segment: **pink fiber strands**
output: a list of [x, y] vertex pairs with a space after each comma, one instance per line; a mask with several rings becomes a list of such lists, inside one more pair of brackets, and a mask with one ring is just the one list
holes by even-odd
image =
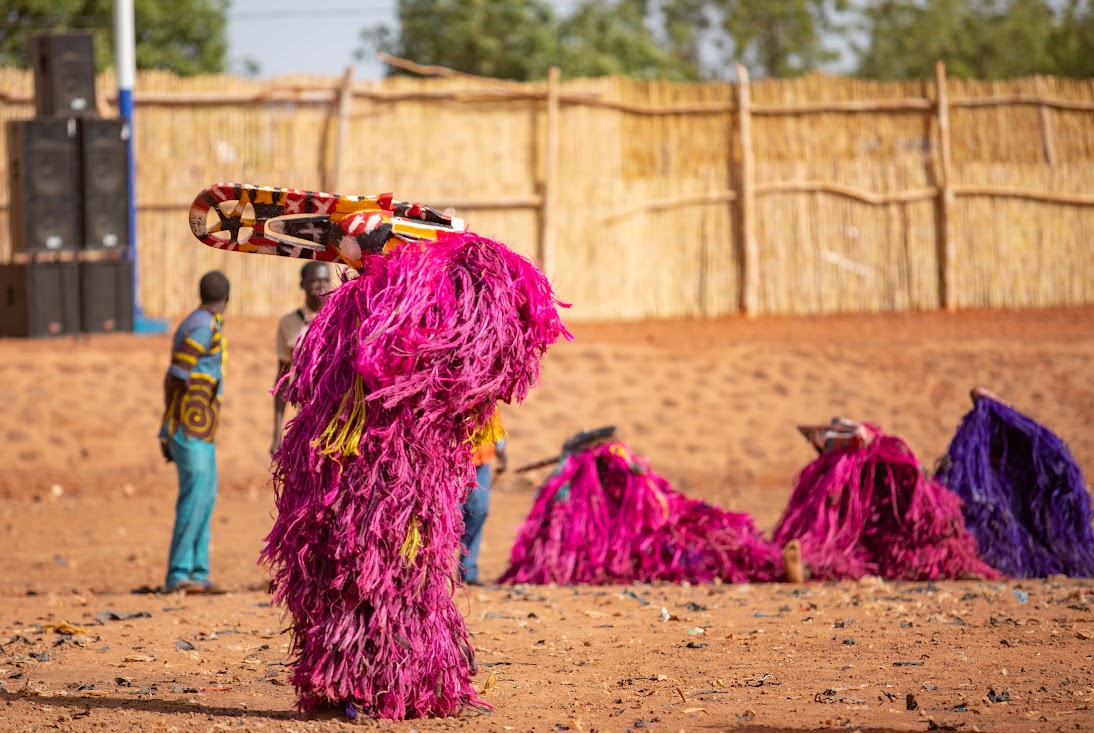
[[302, 711], [328, 702], [379, 719], [453, 715], [466, 706], [490, 707], [477, 699], [470, 680], [475, 664], [466, 628], [453, 598], [462, 521], [458, 507], [474, 482], [468, 437], [489, 422], [498, 402], [523, 398], [538, 377], [539, 361], [550, 344], [567, 333], [557, 313], [558, 304], [545, 277], [531, 263], [500, 244], [467, 233], [423, 245], [407, 244], [384, 256], [367, 257], [359, 274], [332, 293], [296, 349], [294, 371], [283, 386], [288, 399], [300, 405], [276, 456], [276, 520], [262, 556], [272, 567], [271, 592], [292, 616], [293, 676]]
[[631, 453], [622, 442], [610, 442], [566, 456], [541, 488], [534, 505], [512, 548], [510, 566], [499, 581], [505, 583], [618, 583], [659, 581], [705, 583], [718, 578], [727, 582], [770, 581], [782, 578], [782, 559], [777, 548], [763, 539], [748, 515], [730, 512], [675, 492], [667, 480], [652, 471], [647, 460]]
[[774, 542], [781, 547], [794, 538], [800, 539], [802, 561], [812, 579], [856, 579], [868, 575], [907, 580], [925, 580], [997, 577], [997, 573], [981, 560], [975, 541], [966, 530], [959, 498], [940, 484], [926, 477], [910, 448], [899, 438], [881, 433], [875, 425], [866, 425], [877, 436], [865, 447], [823, 453], [801, 471], [786, 510], [774, 532]]

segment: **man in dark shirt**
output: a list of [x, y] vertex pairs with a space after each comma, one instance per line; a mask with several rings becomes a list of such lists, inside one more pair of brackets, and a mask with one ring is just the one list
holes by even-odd
[[[300, 287], [305, 292], [305, 301], [303, 306], [283, 316], [279, 321], [275, 344], [278, 362], [276, 385], [292, 365], [292, 351], [321, 306], [325, 297], [330, 292], [331, 270], [328, 262], [310, 261], [302, 267]], [[276, 390], [274, 396], [273, 434], [270, 453], [274, 453], [280, 447], [286, 402]]]

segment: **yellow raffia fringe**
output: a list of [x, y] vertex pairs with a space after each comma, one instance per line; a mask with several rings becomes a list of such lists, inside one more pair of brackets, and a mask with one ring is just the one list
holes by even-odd
[[412, 563], [423, 545], [421, 530], [421, 521], [416, 515], [412, 515], [408, 525], [406, 535], [403, 543], [400, 552], [408, 564]]
[[[358, 454], [360, 441], [364, 431], [366, 414], [365, 387], [361, 379], [357, 376], [352, 392], [348, 392], [343, 398], [335, 415], [320, 435], [312, 443], [312, 447], [318, 449], [321, 454], [331, 456], [338, 455], [353, 456]], [[340, 420], [352, 400], [352, 407], [344, 422]]]
[[474, 449], [486, 445], [491, 445], [506, 437], [507, 434], [502, 423], [499, 410], [495, 410], [492, 416], [479, 428], [472, 433], [468, 439]]
[[[654, 495], [662, 509], [663, 517], [667, 519], [669, 515], [669, 507], [667, 498], [661, 490], [653, 485]], [[631, 464], [631, 455], [621, 444], [617, 443], [609, 446], [609, 452], [624, 459]]]

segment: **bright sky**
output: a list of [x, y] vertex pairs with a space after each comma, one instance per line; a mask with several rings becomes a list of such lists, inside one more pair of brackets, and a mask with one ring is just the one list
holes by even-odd
[[[363, 27], [383, 24], [395, 27], [397, 0], [306, 0], [305, 4], [298, 0], [230, 0], [227, 26], [229, 71], [243, 74], [245, 59], [249, 57], [260, 64], [260, 79], [298, 73], [340, 76], [347, 65], [355, 65], [354, 76], [359, 79], [374, 79], [383, 77], [383, 65], [374, 60], [356, 63], [352, 54], [361, 44], [359, 37]], [[550, 0], [560, 13], [569, 12], [577, 0]]]
[[381, 24], [394, 25], [396, 0], [311, 0], [303, 4], [297, 0], [230, 0], [227, 25], [229, 70], [236, 73], [243, 73], [245, 58], [251, 58], [260, 65], [260, 77], [265, 78], [297, 73], [339, 76], [347, 65], [355, 65], [355, 78], [380, 78], [383, 72], [381, 65], [374, 61], [357, 64], [353, 57], [354, 50], [360, 46], [359, 35], [363, 27]]

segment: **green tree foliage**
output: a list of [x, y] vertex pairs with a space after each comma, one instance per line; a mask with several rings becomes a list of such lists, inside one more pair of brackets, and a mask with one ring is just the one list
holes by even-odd
[[398, 0], [399, 29], [397, 33], [387, 26], [366, 29], [362, 35], [367, 47], [356, 52], [359, 58], [374, 49], [409, 59], [421, 64], [445, 66], [461, 72], [497, 78], [523, 80], [544, 78], [548, 70], [558, 59], [557, 23], [552, 7], [543, 0]]
[[443, 66], [466, 73], [513, 80], [544, 79], [552, 66], [558, 66], [566, 76], [589, 76], [615, 74], [649, 78], [694, 78], [695, 69], [660, 45], [647, 25], [645, 0], [587, 0], [566, 18], [558, 18], [547, 0], [398, 0], [399, 30], [384, 26], [365, 29], [362, 33], [363, 46], [355, 53], [359, 59], [379, 50], [423, 64]]
[[702, 69], [702, 47], [704, 40], [709, 38], [712, 23], [704, 10], [704, 0], [666, 0], [662, 7], [663, 30], [669, 47], [673, 53], [693, 68]]
[[698, 73], [698, 63], [685, 56], [671, 52], [667, 46], [658, 42], [648, 25], [646, 3], [642, 0], [619, 0], [613, 4], [589, 0], [560, 23], [559, 34], [561, 45], [561, 70], [569, 76], [623, 75], [641, 78], [681, 80], [694, 79]]
[[[478, 75], [520, 80], [543, 79], [551, 66], [560, 66], [565, 76], [626, 75], [644, 78], [690, 79], [731, 76], [733, 63], [743, 63], [755, 77], [787, 77], [811, 71], [837, 58], [841, 52], [857, 51], [859, 74], [880, 79], [930, 78], [936, 60], [943, 59], [954, 76], [1002, 79], [1036, 72], [1086, 77], [1094, 74], [1094, 0], [582, 0], [567, 17], [558, 17], [550, 0], [398, 0], [399, 27], [366, 28], [358, 58], [380, 50], [424, 64], [435, 64]], [[857, 35], [866, 42], [854, 43], [851, 19], [857, 20]]]
[[1069, 0], [1060, 14], [1049, 44], [1054, 62], [1054, 73], [1079, 78], [1094, 77], [1094, 3], [1089, 0]]
[[703, 44], [715, 50], [715, 57], [712, 61], [714, 76], [725, 76], [724, 70], [734, 63], [743, 63], [755, 77], [789, 77], [812, 70], [839, 55], [824, 44], [825, 35], [840, 31], [840, 14], [847, 9], [847, 0], [666, 0], [664, 12], [667, 34], [676, 52], [685, 57], [697, 61]]
[[1089, 0], [1070, 0], [1063, 6], [1043, 0], [885, 0], [869, 6], [864, 13], [868, 41], [861, 53], [858, 72], [863, 76], [881, 79], [932, 78], [936, 60], [944, 60], [949, 75], [969, 78], [1000, 79], [1040, 73], [1085, 76], [1094, 73], [1094, 17]]
[[821, 35], [837, 27], [833, 15], [846, 7], [842, 0], [768, 0], [764, 3], [753, 0], [737, 0], [719, 3], [723, 16], [723, 28], [732, 41], [735, 57], [760, 76], [785, 77], [797, 75], [814, 69], [824, 62], [834, 59], [836, 53], [824, 48]]
[[[170, 70], [183, 75], [221, 72], [224, 68], [227, 48], [225, 28], [228, 0], [134, 0], [136, 58], [137, 68]], [[113, 0], [8, 0], [0, 14], [0, 65], [27, 67], [27, 38], [32, 33], [72, 30], [90, 30], [93, 35], [98, 69], [113, 67]]]

